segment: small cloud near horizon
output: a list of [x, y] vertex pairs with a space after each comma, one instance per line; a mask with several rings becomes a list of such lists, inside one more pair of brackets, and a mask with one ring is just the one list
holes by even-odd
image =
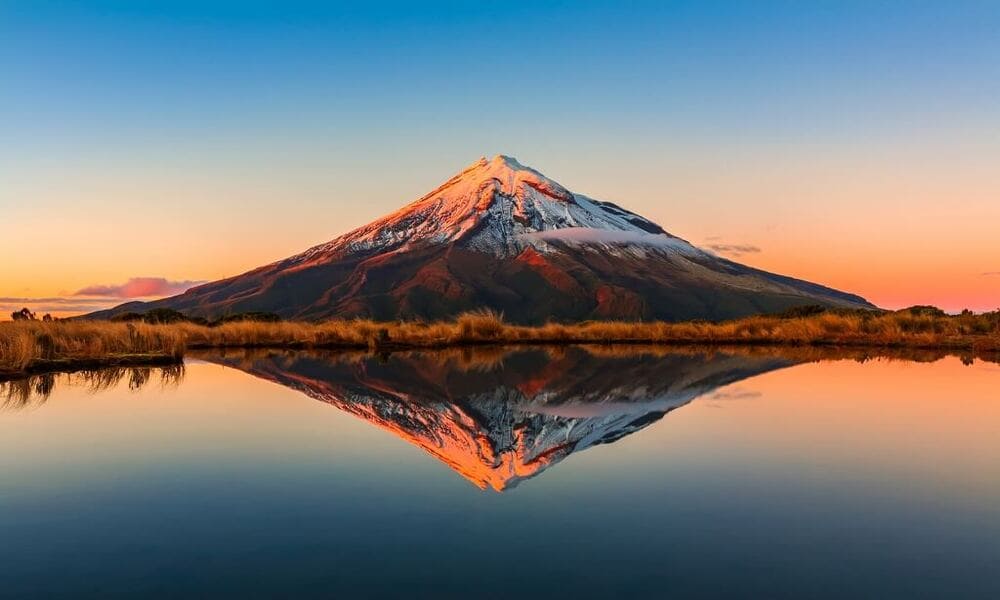
[[[762, 251], [761, 247], [746, 244], [712, 243], [704, 245], [706, 248], [718, 254], [722, 254], [734, 256], [740, 256], [751, 253], [758, 253]], [[717, 238], [707, 238], [710, 239], [719, 239]]]
[[83, 288], [73, 293], [72, 296], [94, 296], [127, 299], [174, 295], [182, 293], [193, 287], [204, 283], [204, 281], [171, 281], [161, 277], [133, 277], [123, 284], [117, 285], [94, 285]]
[[981, 273], [981, 276], [1000, 276], [1000, 271], [988, 271], [990, 272], [985, 272]]

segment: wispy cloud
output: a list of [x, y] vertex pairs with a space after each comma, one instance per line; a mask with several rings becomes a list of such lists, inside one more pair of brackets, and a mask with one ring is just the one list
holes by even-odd
[[747, 244], [712, 243], [704, 245], [706, 248], [718, 254], [734, 256], [740, 256], [751, 253], [758, 253], [762, 251], [761, 247]]
[[983, 276], [1000, 276], [1000, 271], [990, 271], [988, 272], [984, 272], [980, 274]]
[[50, 313], [61, 315], [85, 314], [114, 307], [125, 302], [138, 299], [150, 299], [178, 294], [204, 282], [198, 281], [173, 281], [158, 277], [135, 277], [119, 285], [95, 285], [86, 287], [71, 294], [62, 292], [60, 296], [42, 297], [0, 297], [0, 320], [4, 320], [12, 312], [25, 307], [39, 314]]
[[203, 281], [172, 281], [159, 277], [135, 277], [122, 284], [116, 285], [92, 285], [74, 292], [73, 296], [89, 296], [110, 297], [124, 299], [128, 299], [175, 295], [183, 292], [197, 285], [204, 283]]

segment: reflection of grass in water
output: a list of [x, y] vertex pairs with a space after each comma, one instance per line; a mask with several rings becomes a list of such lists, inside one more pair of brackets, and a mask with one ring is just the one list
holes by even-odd
[[[750, 358], [773, 358], [798, 363], [844, 360], [863, 362], [874, 360], [933, 362], [949, 356], [957, 356], [967, 365], [973, 364], [975, 356], [981, 360], [1000, 363], [1000, 356], [994, 353], [975, 354], [960, 349], [876, 348], [815, 346], [689, 344], [681, 345], [646, 344], [575, 344], [562, 346], [543, 345], [535, 347], [520, 345], [467, 346], [409, 350], [391, 353], [409, 357], [417, 356], [426, 364], [464, 372], [490, 372], [505, 368], [505, 362], [512, 354], [530, 349], [540, 353], [549, 361], [559, 360], [572, 346], [597, 358], [616, 359], [642, 356], [658, 358], [681, 355], [700, 356], [707, 362], [721, 356], [744, 356]], [[174, 388], [182, 382], [185, 372], [184, 365], [180, 363], [159, 367], [113, 367], [64, 373], [45, 373], [8, 381], [0, 381], [0, 409], [20, 409], [44, 403], [58, 385], [81, 387], [94, 394], [113, 389], [125, 384], [129, 390], [138, 391], [155, 382], [163, 389]], [[331, 364], [353, 364], [372, 359], [388, 360], [391, 354], [373, 354], [369, 351], [355, 350], [300, 350], [230, 347], [212, 351], [205, 350], [194, 353], [196, 357], [234, 361], [237, 368], [250, 371], [255, 361], [276, 361], [290, 365], [303, 358], [311, 358]]]
[[55, 388], [62, 385], [74, 387], [83, 387], [90, 393], [95, 394], [116, 388], [125, 383], [130, 391], [138, 391], [155, 382], [163, 389], [176, 388], [183, 379], [185, 371], [182, 364], [160, 367], [115, 367], [69, 373], [46, 373], [15, 380], [0, 382], [0, 409], [17, 410], [43, 404], [51, 395]]
[[49, 373], [13, 381], [0, 382], [0, 409], [9, 409], [13, 410], [25, 408], [33, 404], [33, 400], [40, 404], [47, 400], [54, 388], [57, 375]]
[[244, 371], [252, 371], [258, 362], [272, 363], [283, 368], [290, 368], [302, 359], [311, 359], [329, 365], [353, 365], [372, 360], [387, 362], [393, 357], [419, 360], [422, 364], [459, 372], [488, 372], [504, 369], [509, 358], [518, 353], [533, 352], [543, 361], [557, 361], [573, 350], [582, 351], [598, 359], [624, 359], [642, 357], [661, 359], [679, 356], [697, 356], [707, 362], [723, 357], [767, 358], [796, 363], [849, 360], [863, 363], [875, 360], [913, 362], [934, 362], [953, 355], [969, 366], [977, 359], [988, 362], [1000, 363], [1000, 355], [993, 353], [974, 353], [961, 349], [938, 349], [831, 346], [686, 344], [682, 345], [647, 344], [591, 344], [558, 345], [495, 345], [448, 347], [437, 349], [415, 349], [376, 353], [365, 350], [338, 349], [313, 349], [295, 350], [262, 347], [206, 349], [192, 351], [192, 357], [230, 365]]

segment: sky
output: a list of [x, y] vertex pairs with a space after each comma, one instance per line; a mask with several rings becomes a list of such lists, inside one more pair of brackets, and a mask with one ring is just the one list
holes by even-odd
[[331, 239], [420, 197], [481, 156], [508, 154], [579, 193], [621, 204], [695, 244], [751, 265], [858, 293], [886, 309], [929, 303], [950, 310], [1000, 308], [1000, 3], [994, 1], [630, 2], [188, 2], [0, 1], [0, 269], [0, 315], [23, 305], [62, 315], [178, 291], [194, 283], [234, 275]]

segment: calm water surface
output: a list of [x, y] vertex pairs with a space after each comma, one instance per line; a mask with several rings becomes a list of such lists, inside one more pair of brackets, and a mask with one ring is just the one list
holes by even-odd
[[178, 370], [124, 370], [46, 377], [0, 385], [0, 597], [251, 596], [710, 597], [1000, 598], [1000, 364], [925, 356], [919, 361], [799, 352], [645, 352], [571, 348], [555, 351], [530, 349], [367, 356], [266, 353], [205, 356]]

